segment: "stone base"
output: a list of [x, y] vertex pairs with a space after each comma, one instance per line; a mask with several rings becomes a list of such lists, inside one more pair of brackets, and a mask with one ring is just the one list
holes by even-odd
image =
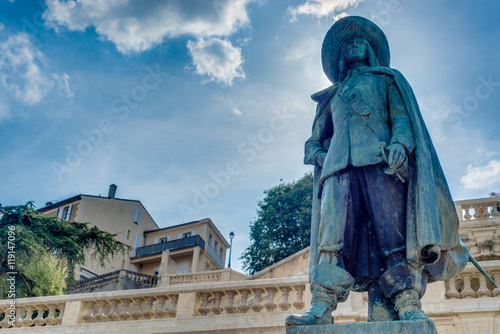
[[394, 321], [372, 322], [355, 323], [312, 326], [294, 326], [286, 328], [286, 334], [366, 334], [364, 333], [373, 334], [437, 334], [433, 321], [430, 318], [429, 320], [407, 321]]

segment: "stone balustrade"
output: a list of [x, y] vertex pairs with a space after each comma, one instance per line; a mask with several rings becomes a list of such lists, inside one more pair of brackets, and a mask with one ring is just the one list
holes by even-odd
[[500, 197], [488, 197], [490, 198], [485, 198], [468, 200], [454, 201], [460, 221], [464, 221], [484, 219], [493, 218], [500, 218]]
[[197, 273], [181, 274], [171, 275], [169, 284], [184, 284], [188, 283], [207, 282], [214, 282], [222, 280], [222, 271], [211, 271], [207, 272]]
[[[112, 272], [90, 278], [85, 280], [79, 281], [74, 284], [69, 288], [65, 290], [65, 292], [73, 293], [88, 292], [94, 289], [98, 289], [115, 282], [120, 284], [116, 284], [112, 286], [112, 290], [120, 290], [129, 288], [146, 288], [158, 286], [158, 277], [153, 276], [122, 269]], [[125, 281], [129, 284], [124, 284]]]
[[482, 261], [481, 265], [487, 272], [497, 285], [495, 289], [492, 284], [488, 282], [486, 278], [469, 262], [462, 273], [446, 282], [446, 299], [458, 299], [481, 298], [495, 297], [500, 295], [500, 261]]
[[[292, 277], [288, 278], [219, 282], [212, 283], [208, 286], [204, 284], [174, 284], [158, 288], [88, 293], [70, 295], [15, 299], [14, 326], [8, 324], [9, 318], [1, 315], [0, 325], [2, 329], [16, 327], [20, 330], [41, 330], [50, 324], [50, 331], [37, 331], [37, 333], [52, 333], [72, 331], [86, 333], [85, 328], [91, 324], [100, 328], [110, 322], [131, 324], [140, 321], [144, 325], [144, 321], [163, 321], [167, 327], [169, 321], [181, 321], [186, 318], [197, 319], [209, 316], [228, 317], [238, 317], [261, 313], [260, 317], [268, 315], [273, 319], [268, 321], [274, 324], [277, 315], [280, 319], [285, 317], [285, 311], [300, 310], [305, 308], [304, 295], [308, 282], [308, 277]], [[0, 312], [9, 314], [10, 300], [0, 300]], [[229, 325], [232, 320], [226, 319]]]

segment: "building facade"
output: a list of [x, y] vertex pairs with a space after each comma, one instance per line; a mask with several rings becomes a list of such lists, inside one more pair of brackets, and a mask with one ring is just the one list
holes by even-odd
[[[115, 234], [117, 240], [130, 246], [132, 250], [125, 256], [117, 256], [103, 268], [87, 256], [87, 263], [76, 267], [76, 278], [80, 280], [88, 279], [123, 269], [154, 276], [160, 276], [163, 267], [166, 274], [182, 274], [206, 271], [221, 270], [225, 268], [226, 252], [229, 245], [218, 229], [209, 218], [159, 229], [157, 224], [140, 201], [116, 198], [117, 185], [111, 185], [107, 197], [80, 194], [55, 203], [50, 202], [37, 211], [51, 217], [57, 217], [69, 221], [88, 222], [102, 230]], [[165, 263], [162, 267], [162, 256]]]

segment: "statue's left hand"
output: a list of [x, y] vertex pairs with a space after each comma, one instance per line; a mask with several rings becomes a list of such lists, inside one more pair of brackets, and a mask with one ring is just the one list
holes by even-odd
[[405, 149], [402, 144], [397, 143], [393, 143], [395, 144], [392, 144], [387, 147], [388, 155], [388, 163], [391, 168], [396, 169], [405, 161], [406, 155]]

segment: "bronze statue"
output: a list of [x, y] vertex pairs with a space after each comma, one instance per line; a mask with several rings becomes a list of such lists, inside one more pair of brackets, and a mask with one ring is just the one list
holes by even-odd
[[338, 20], [327, 33], [322, 48], [323, 70], [333, 85], [311, 96], [318, 103], [311, 136], [305, 143], [305, 163], [315, 165], [313, 213], [311, 229], [311, 250], [310, 279], [312, 295], [312, 306], [303, 316], [293, 315], [287, 317], [286, 326], [333, 324], [332, 312], [338, 303], [346, 300], [350, 291], [368, 291], [369, 301], [368, 321], [411, 320], [427, 319], [420, 302], [428, 282], [448, 279], [458, 274], [466, 265], [469, 254], [458, 235], [458, 218], [446, 180], [411, 87], [401, 73], [389, 67], [390, 55], [388, 42], [383, 32], [376, 24], [362, 17], [352, 16]]

